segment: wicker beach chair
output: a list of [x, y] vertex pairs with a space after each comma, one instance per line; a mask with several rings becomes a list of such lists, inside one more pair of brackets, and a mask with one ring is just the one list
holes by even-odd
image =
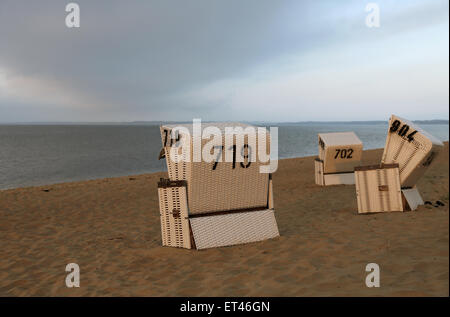
[[[256, 134], [247, 134], [245, 129], [257, 127], [239, 123], [202, 124], [202, 128], [215, 127], [220, 134], [221, 145], [211, 146], [211, 138], [194, 139], [193, 125], [162, 125], [160, 129], [163, 147], [158, 157], [165, 158], [168, 169], [169, 180], [161, 180], [158, 186], [160, 202], [161, 228], [164, 245], [187, 248], [203, 249], [259, 241], [275, 237], [279, 235], [274, 213], [271, 174], [261, 173], [260, 167], [265, 164], [255, 157], [260, 149], [270, 153], [270, 135], [264, 130], [264, 136]], [[211, 162], [207, 162], [202, 159], [195, 161], [194, 150], [212, 150], [215, 155]], [[177, 206], [175, 214], [182, 219], [173, 219], [173, 206]], [[232, 127], [233, 131], [228, 133], [225, 127]], [[174, 239], [173, 226], [177, 228]], [[226, 161], [226, 156], [231, 157], [231, 161]], [[243, 130], [234, 130], [237, 126]], [[166, 233], [172, 233], [169, 238]], [[174, 186], [167, 186], [170, 182]]]
[[317, 185], [327, 185], [354, 184], [354, 167], [361, 165], [361, 160], [363, 148], [363, 144], [354, 132], [341, 132], [337, 133], [321, 133], [318, 135], [319, 151], [319, 156], [315, 160], [315, 181]]

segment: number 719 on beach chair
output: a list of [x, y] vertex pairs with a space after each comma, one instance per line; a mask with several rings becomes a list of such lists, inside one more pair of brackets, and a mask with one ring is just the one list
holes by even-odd
[[[261, 163], [252, 158], [258, 151], [260, 146], [268, 147], [270, 138], [263, 138], [263, 143], [259, 142], [259, 135], [253, 143], [249, 135], [239, 135], [243, 131], [236, 133], [244, 140], [242, 145], [233, 136], [231, 145], [221, 146], [218, 152], [218, 159], [211, 162], [204, 161], [192, 162], [191, 160], [175, 161], [170, 158], [179, 143], [193, 150], [192, 126], [184, 126], [184, 131], [174, 138], [170, 137], [175, 125], [163, 125], [161, 129], [163, 148], [159, 157], [165, 157], [168, 167], [169, 179], [161, 179], [158, 185], [158, 190], [160, 207], [161, 227], [163, 245], [191, 249], [202, 249], [234, 245], [265, 240], [279, 236], [274, 210], [273, 201], [272, 178], [270, 173], [260, 173]], [[219, 131], [224, 132], [226, 128], [223, 122], [216, 125]], [[209, 140], [202, 138], [200, 144], [202, 150]], [[226, 150], [231, 154], [232, 160], [226, 162]], [[239, 162], [235, 158], [241, 152], [244, 160]], [[236, 124], [230, 126], [251, 127], [250, 125]], [[224, 133], [222, 141], [226, 144], [225, 138], [229, 136]]]

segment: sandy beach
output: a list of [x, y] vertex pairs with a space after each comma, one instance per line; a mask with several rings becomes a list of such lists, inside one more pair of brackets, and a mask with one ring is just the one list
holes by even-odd
[[[275, 239], [251, 244], [199, 251], [161, 247], [157, 182], [165, 173], [150, 174], [0, 191], [0, 296], [449, 296], [449, 169], [448, 141], [444, 150], [417, 185], [424, 199], [433, 202], [440, 199], [446, 206], [434, 207], [427, 204], [412, 212], [357, 215], [355, 186], [318, 187], [314, 183], [314, 157], [280, 160], [278, 170], [273, 176], [276, 217], [281, 236]], [[67, 288], [65, 284], [65, 265], [72, 262], [78, 263], [81, 271], [81, 288]], [[365, 265], [372, 262], [379, 264], [381, 271], [381, 288], [367, 288], [365, 284]], [[364, 164], [375, 164], [380, 161], [382, 149], [365, 151], [363, 157]]]

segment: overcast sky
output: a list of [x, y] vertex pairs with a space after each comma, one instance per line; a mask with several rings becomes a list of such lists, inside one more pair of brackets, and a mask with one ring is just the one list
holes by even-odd
[[[392, 113], [411, 119], [448, 119], [449, 93], [449, 4], [448, 0], [404, 1], [324, 0], [239, 0], [77, 1], [81, 10], [80, 28], [67, 28], [65, 7], [70, 1], [46, 1], [0, 0], [0, 122], [59, 121], [115, 121], [188, 120], [199, 118], [206, 120], [289, 121], [330, 120], [387, 120]], [[380, 28], [367, 28], [365, 21], [368, 14], [364, 9], [369, 2], [378, 3], [380, 10]]]

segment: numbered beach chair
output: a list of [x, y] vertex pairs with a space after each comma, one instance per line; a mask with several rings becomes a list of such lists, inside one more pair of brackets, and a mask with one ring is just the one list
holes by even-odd
[[444, 146], [440, 140], [428, 133], [412, 122], [397, 116], [393, 115], [390, 118], [387, 136], [384, 150], [382, 158], [382, 164], [391, 164], [395, 163], [399, 165], [399, 174], [405, 210], [415, 210], [418, 206], [424, 203], [416, 186], [417, 182], [424, 174]]
[[359, 213], [401, 211], [415, 210], [418, 206], [423, 204], [422, 198], [416, 186], [417, 182], [436, 157], [443, 147], [443, 143], [408, 120], [392, 115], [390, 119], [386, 142], [380, 166], [373, 167], [355, 167], [355, 174], [356, 189]]
[[317, 185], [326, 185], [355, 184], [354, 171], [354, 167], [361, 165], [361, 160], [363, 148], [363, 144], [354, 132], [339, 132], [337, 133], [322, 133], [318, 134], [319, 152], [319, 156], [315, 160], [315, 181]]
[[[163, 237], [163, 245], [187, 248], [203, 249], [259, 241], [275, 237], [279, 235], [274, 213], [271, 174], [261, 172], [261, 167], [270, 163], [262, 162], [255, 155], [260, 150], [270, 154], [270, 136], [265, 129], [258, 134], [255, 126], [237, 123], [204, 123], [199, 135], [205, 136], [205, 131], [215, 132], [219, 136], [195, 137], [193, 125], [164, 125], [160, 127], [163, 147], [159, 158], [165, 158], [168, 168], [169, 180], [161, 180], [158, 186], [160, 203], [161, 229]], [[204, 159], [205, 155], [209, 157], [209, 161]], [[181, 180], [185, 183], [175, 183]]]

